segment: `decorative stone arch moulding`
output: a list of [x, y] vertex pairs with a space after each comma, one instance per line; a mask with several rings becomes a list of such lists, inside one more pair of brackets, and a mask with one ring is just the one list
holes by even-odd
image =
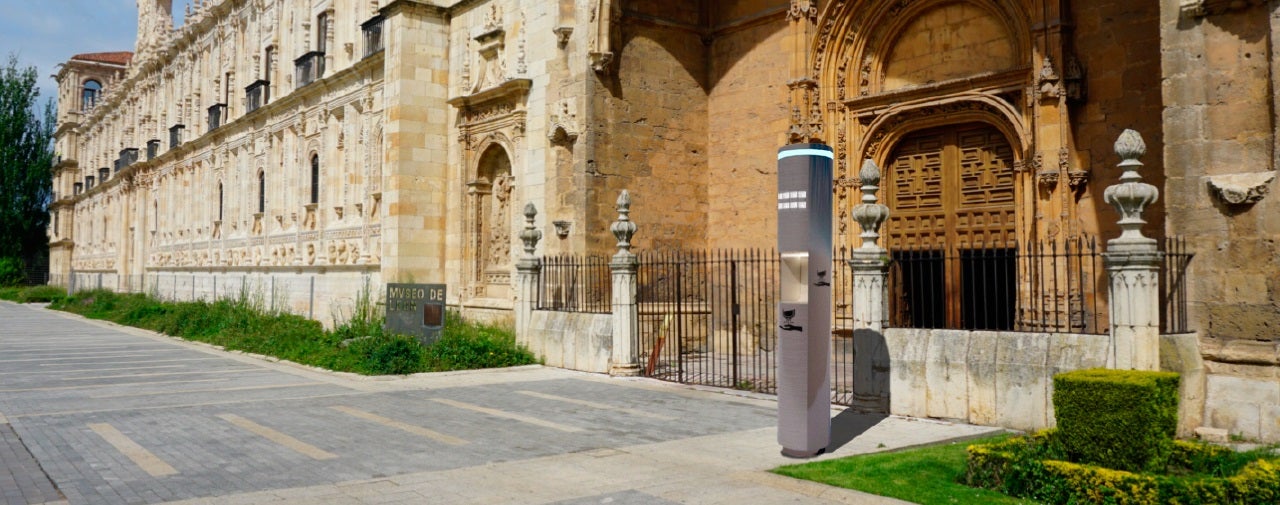
[[[888, 2], [877, 0], [831, 0], [826, 6], [819, 20], [819, 33], [812, 41], [809, 54], [812, 75], [817, 77], [827, 103], [842, 102], [861, 96], [873, 95], [882, 91], [885, 56], [908, 25], [922, 14], [933, 8], [956, 3], [952, 0], [903, 0]], [[962, 0], [961, 2], [987, 11], [1007, 27], [1015, 45], [1014, 60], [1030, 68], [1033, 51], [1031, 29], [1027, 21], [1031, 17], [1020, 0]]]
[[881, 166], [886, 166], [891, 149], [903, 136], [922, 129], [953, 124], [977, 122], [991, 125], [1004, 134], [1013, 150], [1015, 165], [1023, 164], [1025, 154], [1031, 150], [1031, 137], [1021, 115], [1011, 104], [997, 97], [985, 94], [971, 94], [922, 103], [909, 103], [891, 107], [870, 121], [860, 143], [854, 152], [857, 159], [872, 159]]

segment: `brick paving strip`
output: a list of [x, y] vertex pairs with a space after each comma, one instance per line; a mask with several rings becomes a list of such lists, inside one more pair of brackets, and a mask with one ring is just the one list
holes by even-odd
[[140, 445], [111, 425], [106, 423], [93, 423], [88, 425], [90, 429], [96, 433], [122, 454], [126, 456], [143, 470], [154, 477], [160, 477], [177, 474], [177, 470], [150, 451]]
[[263, 437], [280, 445], [316, 460], [337, 459], [338, 455], [326, 451], [279, 431], [264, 426], [243, 417], [233, 414], [220, 414], [216, 416], [236, 426]]

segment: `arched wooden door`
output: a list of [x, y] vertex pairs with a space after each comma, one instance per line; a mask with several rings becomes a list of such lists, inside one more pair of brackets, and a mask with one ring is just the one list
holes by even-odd
[[1012, 148], [1003, 133], [986, 123], [969, 123], [917, 131], [902, 137], [886, 162], [886, 201], [892, 212], [887, 227], [887, 245], [894, 259], [891, 323], [898, 327], [988, 329], [1012, 329], [1016, 305], [1015, 185]]

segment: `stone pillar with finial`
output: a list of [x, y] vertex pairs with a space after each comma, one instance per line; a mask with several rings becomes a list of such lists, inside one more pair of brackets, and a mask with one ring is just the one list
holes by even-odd
[[526, 346], [537, 355], [539, 350], [535, 350], [529, 334], [531, 317], [537, 301], [537, 289], [539, 284], [541, 267], [541, 260], [535, 254], [536, 245], [542, 237], [542, 231], [535, 227], [534, 220], [537, 214], [536, 208], [532, 202], [526, 204], [523, 211], [526, 221], [524, 230], [520, 232], [519, 236], [523, 243], [524, 254], [516, 261], [518, 298], [516, 309], [516, 334], [517, 342]]
[[860, 247], [853, 250], [848, 261], [853, 277], [853, 301], [852, 308], [853, 326], [852, 343], [854, 350], [854, 376], [851, 403], [857, 407], [888, 412], [890, 407], [888, 396], [890, 377], [882, 371], [890, 369], [888, 346], [883, 332], [887, 314], [887, 282], [889, 262], [886, 249], [878, 244], [879, 230], [890, 214], [888, 207], [877, 202], [876, 194], [881, 177], [879, 168], [872, 159], [866, 159], [859, 172], [862, 196], [861, 202], [852, 209], [851, 215], [862, 229]]
[[879, 229], [889, 216], [889, 207], [878, 203], [876, 195], [881, 177], [879, 168], [873, 160], [866, 159], [859, 172], [862, 194], [861, 203], [853, 208], [851, 215], [861, 228], [861, 246], [853, 251], [848, 262], [853, 271], [854, 286], [853, 315], [855, 329], [868, 329], [878, 332], [882, 331], [886, 315], [886, 282], [888, 271], [887, 251], [878, 244]]
[[1155, 186], [1143, 182], [1138, 170], [1143, 164], [1137, 159], [1146, 153], [1146, 145], [1138, 132], [1126, 128], [1113, 146], [1122, 161], [1117, 165], [1122, 171], [1119, 183], [1107, 187], [1104, 193], [1104, 201], [1114, 207], [1120, 215], [1121, 236], [1108, 241], [1104, 258], [1110, 279], [1110, 310], [1111, 346], [1108, 364], [1112, 369], [1159, 370], [1159, 308], [1158, 301], [1159, 271], [1162, 256], [1155, 239], [1143, 236], [1141, 228], [1145, 222], [1142, 218], [1143, 209], [1157, 201], [1159, 192]]
[[631, 240], [638, 227], [629, 218], [631, 199], [627, 190], [622, 190], [617, 200], [618, 219], [611, 226], [611, 230], [617, 240], [618, 251], [612, 258], [610, 265], [612, 276], [612, 327], [613, 335], [609, 374], [617, 376], [633, 376], [639, 374], [635, 345], [638, 334], [638, 306], [636, 300], [637, 284], [638, 258], [631, 250]]

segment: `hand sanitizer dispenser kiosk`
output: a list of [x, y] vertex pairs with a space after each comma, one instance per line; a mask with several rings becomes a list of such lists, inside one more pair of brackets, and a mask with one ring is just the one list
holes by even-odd
[[784, 455], [792, 457], [812, 457], [826, 450], [830, 437], [830, 378], [829, 373], [831, 326], [832, 234], [832, 148], [821, 144], [792, 144], [778, 150], [778, 245], [781, 256], [781, 265], [777, 355], [778, 439]]

